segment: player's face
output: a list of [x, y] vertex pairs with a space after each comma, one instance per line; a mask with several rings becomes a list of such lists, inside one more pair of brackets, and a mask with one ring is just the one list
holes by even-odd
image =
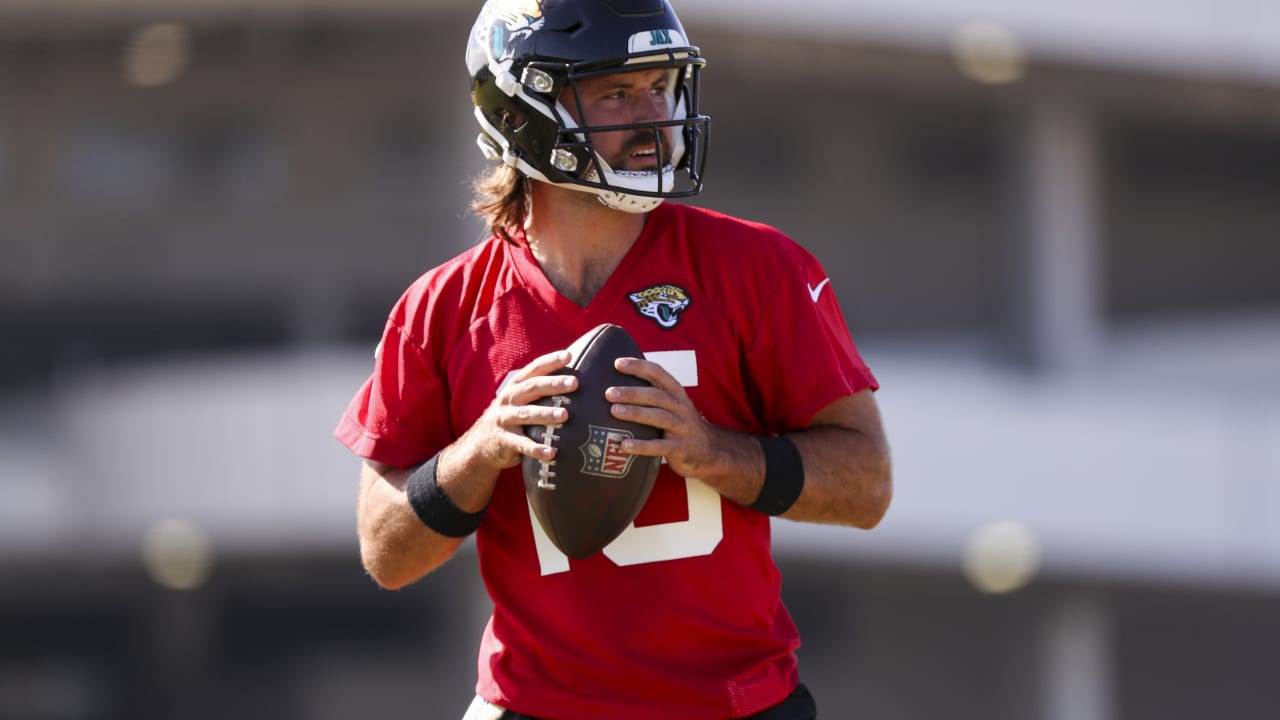
[[[659, 68], [606, 75], [579, 80], [577, 84], [581, 107], [575, 102], [573, 88], [567, 88], [561, 96], [561, 103], [580, 126], [605, 126], [671, 120], [674, 107], [674, 94], [677, 69]], [[663, 156], [659, 162], [655, 132], [645, 130], [634, 130], [592, 133], [590, 139], [596, 152], [614, 169], [639, 171], [656, 170], [670, 162], [672, 155], [672, 127], [661, 128]]]

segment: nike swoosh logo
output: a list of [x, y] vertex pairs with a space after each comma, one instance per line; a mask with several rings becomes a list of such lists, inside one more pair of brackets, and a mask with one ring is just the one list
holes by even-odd
[[815, 287], [811, 285], [807, 285], [812, 301], [816, 303], [824, 287], [830, 282], [829, 278], [826, 278]]

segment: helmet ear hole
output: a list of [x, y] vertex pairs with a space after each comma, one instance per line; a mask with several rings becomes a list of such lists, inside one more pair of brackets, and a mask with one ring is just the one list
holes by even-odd
[[527, 123], [527, 119], [524, 115], [508, 110], [504, 109], [499, 111], [497, 120], [506, 128], [514, 131], [522, 128]]

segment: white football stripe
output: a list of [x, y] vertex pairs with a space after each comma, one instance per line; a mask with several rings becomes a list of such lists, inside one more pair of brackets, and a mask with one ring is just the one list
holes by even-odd
[[696, 387], [698, 383], [698, 373], [696, 351], [690, 350], [676, 350], [674, 351], [658, 351], [645, 353], [645, 358], [660, 365], [685, 387]]

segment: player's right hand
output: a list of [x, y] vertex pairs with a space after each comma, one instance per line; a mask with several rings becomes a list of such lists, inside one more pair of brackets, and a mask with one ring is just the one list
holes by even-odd
[[481, 416], [459, 440], [471, 449], [477, 459], [497, 471], [517, 465], [525, 455], [544, 461], [554, 458], [554, 450], [528, 437], [522, 429], [527, 425], [563, 424], [568, 416], [568, 409], [534, 404], [539, 399], [574, 391], [577, 386], [577, 378], [569, 375], [550, 375], [555, 371], [567, 366], [572, 358], [568, 351], [562, 350], [537, 357], [525, 366], [513, 373]]

